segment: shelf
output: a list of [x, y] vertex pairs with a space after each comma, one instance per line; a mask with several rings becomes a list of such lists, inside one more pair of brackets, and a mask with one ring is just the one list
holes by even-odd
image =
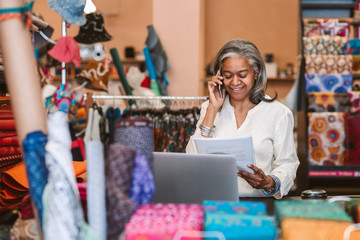
[[293, 77], [268, 77], [267, 80], [270, 81], [295, 81], [295, 78]]
[[360, 166], [309, 166], [309, 169], [308, 174], [309, 178], [355, 178], [360, 180]]

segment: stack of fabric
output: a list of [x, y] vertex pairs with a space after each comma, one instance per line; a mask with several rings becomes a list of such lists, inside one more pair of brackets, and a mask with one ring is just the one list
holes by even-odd
[[0, 211], [9, 210], [15, 208], [20, 205], [22, 199], [26, 194], [27, 190], [16, 184], [10, 179], [5, 176], [17, 169], [17, 167], [22, 161], [22, 155], [17, 136], [15, 128], [15, 123], [10, 103], [9, 97], [1, 97], [0, 100], [0, 168], [0, 181], [3, 186], [0, 191]]
[[[307, 201], [279, 201], [275, 202], [275, 210], [278, 223], [281, 225], [281, 234], [282, 239], [287, 240], [307, 239], [310, 240], [322, 240], [343, 239], [343, 235], [346, 228], [352, 225], [351, 217], [345, 212], [345, 210], [336, 203], [332, 203], [325, 201], [315, 201], [309, 200]], [[360, 239], [360, 232], [356, 231], [351, 234], [351, 239]]]
[[208, 201], [204, 201], [203, 206], [205, 217], [204, 228], [205, 232], [212, 231], [222, 232], [226, 239], [230, 240], [233, 239], [247, 239], [251, 240], [258, 239], [276, 239], [276, 230], [275, 217], [267, 215], [266, 207], [264, 203], [260, 202], [249, 202], [245, 201], [237, 202]]

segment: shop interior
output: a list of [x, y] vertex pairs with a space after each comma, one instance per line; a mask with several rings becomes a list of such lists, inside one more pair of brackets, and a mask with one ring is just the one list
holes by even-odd
[[[12, 1], [0, 0], [0, 239], [122, 239], [126, 240], [165, 239], [287, 239], [360, 239], [360, 82], [360, 1], [356, 0], [258, 0], [254, 1], [236, 0], [84, 0]], [[187, 146], [204, 119], [202, 107], [212, 100], [210, 83], [217, 73], [213, 66], [219, 50], [230, 39], [245, 39], [255, 44], [261, 54], [266, 72], [266, 96], [273, 98], [291, 112], [293, 123], [292, 135], [299, 164], [291, 189], [280, 195], [281, 181], [268, 172], [276, 188], [271, 194], [261, 188], [258, 195], [238, 196], [238, 155], [222, 149], [211, 152], [209, 146], [197, 154], [187, 154]]]

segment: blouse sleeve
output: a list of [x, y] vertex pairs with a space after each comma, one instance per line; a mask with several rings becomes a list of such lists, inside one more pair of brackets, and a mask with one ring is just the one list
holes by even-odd
[[286, 109], [285, 114], [282, 115], [275, 125], [274, 152], [274, 160], [272, 168], [271, 175], [275, 176], [279, 179], [281, 184], [280, 190], [273, 196], [278, 199], [281, 198], [288, 193], [290, 189], [293, 185], [296, 174], [297, 169], [300, 163], [298, 159], [294, 142], [293, 130], [294, 126], [294, 120], [292, 112], [288, 109]]
[[203, 138], [200, 131], [199, 126], [203, 121], [204, 117], [205, 117], [206, 113], [209, 103], [209, 101], [205, 101], [201, 106], [200, 115], [199, 119], [196, 125], [196, 128], [194, 133], [190, 138], [186, 147], [186, 153], [193, 153], [193, 154], [197, 153], [197, 152], [193, 139], [196, 138]]

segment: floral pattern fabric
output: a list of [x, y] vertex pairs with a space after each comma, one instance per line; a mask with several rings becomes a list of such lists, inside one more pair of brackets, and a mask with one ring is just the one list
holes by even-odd
[[306, 66], [305, 70], [307, 74], [352, 74], [352, 62], [353, 56], [351, 55], [316, 55], [312, 54], [314, 55], [305, 55]]
[[344, 51], [345, 46], [348, 41], [347, 37], [334, 36], [324, 35], [326, 36], [321, 36], [303, 37], [304, 49], [304, 54], [333, 55], [342, 55]]
[[351, 92], [352, 88], [352, 75], [350, 74], [345, 75], [343, 74], [305, 74], [305, 85], [306, 91], [307, 93], [312, 92], [327, 92], [342, 93], [346, 93]]
[[311, 92], [309, 93], [308, 94], [308, 112], [348, 112], [350, 108], [351, 104], [350, 100], [349, 95], [348, 93], [342, 93], [320, 92]]

